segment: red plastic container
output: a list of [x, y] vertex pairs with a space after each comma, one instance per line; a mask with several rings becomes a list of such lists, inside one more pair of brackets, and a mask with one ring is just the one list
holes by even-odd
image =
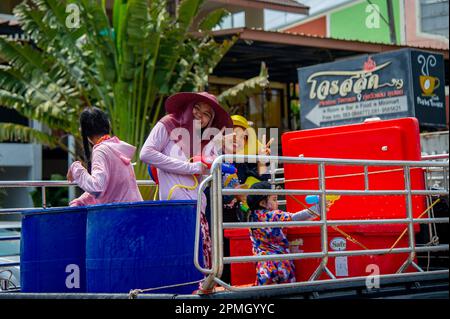
[[[352, 159], [421, 161], [419, 124], [416, 118], [405, 118], [392, 120], [371, 122], [359, 124], [286, 133], [282, 138], [283, 156]], [[345, 219], [385, 219], [406, 217], [406, 196], [342, 196], [330, 209], [327, 215], [328, 220]], [[329, 268], [336, 276], [336, 271], [344, 277], [362, 276], [367, 275], [367, 266], [373, 264], [378, 266], [381, 274], [395, 273], [407, 258], [408, 254], [388, 254], [390, 255], [342, 257], [338, 259], [336, 264], [335, 258], [329, 258]], [[368, 249], [382, 249], [391, 248], [407, 226], [403, 225], [359, 225], [338, 227]], [[325, 165], [326, 190], [364, 190], [364, 168], [360, 166], [347, 166]], [[286, 189], [319, 190], [318, 173], [318, 165], [301, 165], [285, 164]], [[404, 173], [401, 167], [370, 167], [369, 168], [369, 190], [405, 190]], [[320, 228], [315, 227], [289, 229], [288, 235], [294, 252], [298, 249], [308, 252], [320, 251]], [[365, 250], [361, 246], [353, 243], [340, 233], [329, 227], [329, 250]], [[319, 263], [319, 260], [306, 260], [296, 261], [297, 273], [297, 280], [307, 280]], [[421, 168], [411, 168], [411, 185], [414, 190], [425, 190], [424, 176]], [[412, 196], [413, 217], [418, 217], [426, 208], [424, 196]], [[287, 211], [294, 212], [305, 208], [290, 197], [287, 197]], [[408, 234], [405, 234], [395, 248], [408, 247]], [[297, 200], [305, 203], [305, 196], [296, 196]], [[419, 231], [419, 225], [415, 225], [415, 231]], [[302, 242], [302, 247], [295, 245]]]
[[[224, 236], [230, 240], [230, 256], [253, 256], [252, 246], [250, 238], [250, 233], [248, 229], [228, 229], [224, 231]], [[232, 263], [231, 266], [231, 285], [243, 285], [254, 284], [256, 281], [256, 263]]]
[[[395, 273], [402, 265], [407, 258], [407, 254], [389, 254], [391, 255], [354, 256], [335, 258], [330, 258], [327, 267], [337, 278], [364, 276], [371, 275], [374, 271], [373, 265], [379, 267], [375, 270], [382, 274]], [[321, 249], [320, 234], [309, 229], [293, 227], [284, 229], [290, 243], [290, 253], [313, 252], [319, 252]], [[374, 249], [391, 248], [398, 238], [400, 234], [396, 232], [387, 232], [383, 233], [377, 232], [372, 233], [362, 232], [352, 232], [351, 236], [369, 249]], [[252, 247], [248, 229], [230, 229], [225, 231], [225, 237], [230, 240], [230, 256], [252, 256]], [[256, 263], [233, 263], [231, 266], [231, 284], [236, 286], [243, 285], [254, 284], [256, 280]], [[320, 258], [295, 260], [294, 262], [296, 269], [296, 281], [299, 282], [308, 280], [320, 264]], [[336, 231], [330, 229], [328, 234], [329, 236], [329, 248], [331, 252], [335, 248], [350, 250], [363, 250], [364, 248], [344, 238], [342, 234]], [[395, 247], [397, 248], [408, 247], [408, 238], [406, 234]], [[318, 279], [328, 279], [328, 275], [322, 274]]]
[[[390, 160], [406, 160], [421, 161], [419, 125], [417, 119], [413, 118], [399, 119], [301, 131], [285, 133], [282, 137], [283, 156], [294, 156], [347, 159]], [[406, 217], [406, 203], [405, 196], [343, 196], [333, 206], [327, 218], [331, 219], [400, 218]], [[326, 180], [326, 189], [345, 190], [364, 190], [364, 170], [362, 166], [345, 166], [327, 165], [325, 170]], [[318, 165], [307, 165], [285, 164], [286, 189], [308, 189], [319, 190], [318, 173]], [[404, 190], [404, 174], [401, 167], [387, 167], [369, 167], [369, 190]], [[411, 184], [413, 190], [423, 190], [425, 186], [424, 182], [423, 173], [420, 168], [412, 168], [411, 173]], [[421, 214], [425, 208], [424, 196], [413, 196], [413, 208], [414, 216]], [[288, 196], [287, 201], [287, 210], [294, 212], [304, 208]], [[398, 226], [382, 226], [381, 230], [385, 229], [400, 228]], [[305, 203], [304, 196], [297, 196], [297, 199]]]
[[[417, 161], [421, 160], [419, 125], [415, 118], [398, 119], [285, 133], [282, 137], [283, 156], [295, 156], [330, 158], [381, 160], [406, 160]], [[327, 215], [329, 220], [344, 219], [361, 219], [402, 218], [406, 217], [406, 196], [342, 196], [330, 209]], [[395, 273], [406, 260], [409, 254], [391, 254], [387, 255], [359, 256], [329, 258], [328, 267], [333, 274], [339, 278], [370, 275], [376, 267], [380, 274]], [[358, 225], [338, 227], [368, 249], [390, 249], [408, 226], [404, 225]], [[325, 170], [326, 180], [326, 189], [343, 190], [364, 190], [364, 167], [327, 165]], [[286, 189], [302, 189], [319, 190], [318, 165], [303, 165], [285, 164]], [[404, 190], [404, 174], [401, 167], [369, 167], [369, 190]], [[285, 228], [291, 247], [291, 252], [320, 252], [321, 248], [319, 227]], [[249, 231], [245, 229], [225, 230], [225, 236], [230, 239], [230, 256], [252, 255]], [[231, 265], [231, 280], [233, 285], [242, 285], [254, 283], [256, 276], [254, 263]], [[339, 250], [365, 250], [362, 247], [352, 242], [339, 232], [329, 227], [328, 232], [329, 236], [328, 246], [330, 251]], [[297, 281], [307, 281], [319, 264], [321, 259], [304, 259], [295, 262]], [[412, 168], [411, 173], [412, 190], [425, 190], [424, 176], [420, 168]], [[413, 196], [413, 214], [416, 218], [426, 209], [425, 196]], [[287, 196], [287, 211], [295, 212], [305, 208]], [[408, 247], [408, 233], [397, 243], [396, 248]], [[296, 196], [297, 200], [305, 203], [305, 196]], [[327, 279], [327, 275], [322, 275], [320, 279]], [[416, 224], [415, 231], [420, 229]]]
[[[330, 257], [327, 266], [330, 271], [338, 278], [365, 276], [372, 274], [376, 271], [379, 274], [391, 274], [396, 272], [403, 264], [407, 260], [408, 254], [390, 254], [388, 255], [354, 256], [342, 257]], [[313, 252], [317, 252], [321, 251], [320, 234], [312, 232], [305, 232], [303, 228], [289, 228], [287, 234], [290, 244], [290, 253]], [[352, 231], [350, 235], [359, 242], [369, 249], [380, 249], [391, 248], [401, 234], [397, 232], [372, 232]], [[319, 265], [321, 260], [320, 258], [294, 260], [296, 277], [297, 282], [309, 280], [312, 275]], [[362, 247], [345, 238], [341, 233], [330, 229], [328, 233], [329, 238], [328, 247], [329, 251], [342, 250], [352, 251], [353, 250], [365, 250]], [[400, 248], [408, 247], [408, 237], [406, 233], [395, 247]], [[329, 279], [329, 275], [323, 274], [318, 279]]]

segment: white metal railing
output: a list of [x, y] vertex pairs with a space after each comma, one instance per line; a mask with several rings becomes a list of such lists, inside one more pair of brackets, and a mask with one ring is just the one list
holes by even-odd
[[[420, 168], [442, 168], [443, 174], [447, 175], [449, 166], [448, 160], [444, 162], [422, 161], [391, 161], [335, 159], [292, 157], [228, 155], [222, 155], [215, 160], [211, 169], [211, 176], [203, 181], [199, 189], [199, 199], [197, 217], [195, 257], [195, 266], [207, 276], [203, 283], [203, 288], [207, 290], [211, 289], [218, 284], [231, 291], [270, 289], [282, 289], [287, 287], [304, 286], [305, 282], [267, 286], [257, 286], [245, 288], [234, 287], [220, 279], [225, 264], [275, 260], [292, 260], [310, 258], [322, 258], [320, 264], [306, 284], [313, 282], [324, 272], [333, 279], [337, 280], [327, 267], [329, 257], [374, 255], [408, 253], [408, 257], [396, 273], [402, 274], [410, 265], [420, 272], [424, 271], [414, 262], [417, 252], [449, 251], [449, 245], [441, 245], [417, 247], [415, 241], [414, 224], [423, 224], [449, 223], [449, 218], [413, 218], [412, 197], [418, 195], [428, 196], [433, 195], [439, 196], [443, 195], [448, 196], [449, 190], [447, 178], [441, 190], [412, 190], [411, 185], [411, 169]], [[300, 227], [315, 226], [321, 227], [321, 251], [312, 253], [295, 253], [276, 255], [227, 257], [223, 257], [223, 230], [233, 228]], [[223, 223], [222, 214], [223, 207], [222, 200], [222, 195], [321, 195], [321, 218], [317, 221], [289, 222], [273, 222]], [[272, 163], [307, 164], [317, 164], [318, 170], [319, 190], [291, 190], [279, 189], [263, 190], [241, 189], [222, 189], [222, 178], [221, 163], [228, 161], [268, 161]], [[409, 246], [404, 248], [376, 249], [345, 251], [328, 251], [328, 226], [351, 225], [407, 224], [408, 242]], [[326, 195], [357, 195], [361, 196], [398, 195], [405, 196], [407, 213], [405, 218], [393, 219], [341, 220], [327, 220], [326, 209]], [[212, 249], [212, 269], [204, 269], [199, 266], [198, 255], [200, 206], [201, 194], [209, 183], [211, 187], [211, 227]], [[352, 166], [362, 166], [364, 170], [364, 190], [335, 190], [326, 188], [326, 177], [325, 170], [327, 165]], [[369, 166], [384, 167], [401, 167], [405, 182], [405, 190], [370, 190], [369, 179]], [[275, 174], [284, 172], [280, 169], [272, 169], [272, 182], [276, 183]]]
[[[334, 279], [333, 275], [327, 267], [328, 257], [345, 256], [376, 255], [390, 253], [409, 253], [408, 258], [397, 272], [402, 273], [410, 264], [419, 271], [424, 271], [413, 261], [417, 252], [448, 251], [449, 245], [440, 245], [421, 247], [416, 247], [414, 235], [414, 224], [427, 224], [432, 225], [449, 222], [449, 218], [414, 218], [412, 212], [412, 196], [419, 195], [444, 195], [448, 196], [448, 156], [436, 156], [426, 157], [424, 161], [386, 161], [283, 157], [265, 156], [242, 156], [224, 155], [217, 158], [211, 168], [211, 175], [205, 178], [198, 188], [199, 200], [206, 186], [211, 185], [211, 209], [212, 267], [208, 269], [200, 267], [198, 250], [200, 239], [200, 224], [201, 204], [197, 204], [197, 218], [195, 242], [194, 265], [207, 276], [203, 284], [204, 289], [208, 289], [218, 284], [229, 290], [244, 290], [232, 286], [220, 280], [224, 264], [270, 260], [292, 260], [310, 258], [322, 258], [321, 263], [308, 282], [262, 287], [253, 287], [243, 289], [273, 289], [311, 284], [324, 272]], [[222, 195], [249, 195], [252, 194], [303, 195], [321, 195], [322, 205], [321, 219], [317, 221], [262, 223], [223, 223], [222, 214], [223, 205], [222, 200]], [[271, 256], [251, 256], [223, 257], [223, 230], [232, 228], [293, 227], [304, 227], [313, 226], [321, 227], [321, 251], [312, 253], [295, 253]], [[264, 160], [271, 162], [272, 184], [278, 184], [284, 182], [284, 178], [276, 179], [276, 175], [284, 174], [284, 170], [276, 167], [275, 163], [306, 164], [318, 164], [318, 170], [319, 190], [286, 190], [280, 189], [264, 190], [222, 189], [222, 180], [221, 163], [230, 160], [251, 161]], [[395, 224], [408, 224], [408, 248], [381, 249], [333, 252], [328, 251], [328, 226], [353, 225], [364, 225]], [[325, 204], [325, 195], [400, 195], [405, 196], [407, 206], [407, 216], [403, 219], [360, 220], [328, 220], [324, 210]], [[337, 190], [327, 189], [325, 170], [327, 165], [338, 165], [363, 166], [365, 189], [360, 191]], [[369, 166], [393, 166], [400, 167], [404, 174], [405, 184], [405, 190], [392, 190], [374, 191], [369, 189]], [[410, 182], [410, 172], [412, 168], [431, 169], [437, 169], [445, 175], [443, 189], [435, 190], [412, 190]], [[43, 208], [47, 207], [46, 189], [50, 187], [69, 187], [77, 185], [66, 181], [0, 181], [0, 188], [27, 187], [37, 187], [42, 189], [42, 198]], [[0, 210], [0, 217], [4, 214], [16, 214], [37, 208], [10, 208]], [[144, 186], [155, 186], [154, 181], [140, 180], [137, 185]], [[0, 267], [21, 265], [19, 263], [0, 264]], [[15, 240], [21, 240], [18, 235]], [[4, 240], [13, 240], [8, 237]]]
[[[0, 188], [19, 188], [32, 187], [41, 188], [42, 194], [42, 208], [46, 208], [47, 204], [46, 189], [56, 187], [68, 187], [77, 186], [77, 184], [66, 181], [0, 181]], [[6, 208], [0, 209], [0, 216], [11, 215], [19, 215], [23, 212], [39, 209], [38, 207], [26, 208]], [[4, 222], [0, 221], [0, 229], [21, 229], [21, 222], [9, 222], [11, 221]], [[4, 237], [0, 237], [0, 242], [11, 241], [18, 241], [22, 238], [19, 236], [6, 236]], [[155, 182], [148, 180], [138, 180], [137, 182], [138, 186], [156, 186]], [[0, 262], [0, 269], [6, 267], [20, 266], [20, 262]], [[17, 255], [8, 256], [4, 255], [3, 258], [16, 257]], [[56, 208], [63, 208], [61, 207], [53, 207]]]
[[[53, 187], [68, 187], [77, 186], [77, 184], [66, 181], [0, 181], [0, 188], [14, 188], [35, 187], [41, 189], [42, 197], [42, 208], [47, 208], [47, 202], [46, 189]], [[6, 209], [0, 209], [0, 214], [7, 214], [16, 213], [38, 209], [36, 208], [8, 208]], [[138, 186], [156, 186], [155, 182], [150, 180], [138, 180], [137, 183]]]

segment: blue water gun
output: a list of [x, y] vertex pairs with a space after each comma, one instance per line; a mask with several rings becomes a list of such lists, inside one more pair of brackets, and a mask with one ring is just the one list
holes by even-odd
[[148, 172], [150, 176], [151, 179], [158, 185], [159, 185], [159, 180], [157, 170], [155, 166], [149, 165], [148, 168]]
[[222, 163], [222, 173], [225, 174], [235, 174], [237, 173], [237, 169], [236, 168], [233, 164], [227, 163]]
[[[307, 195], [305, 199], [306, 203], [312, 205], [318, 204], [320, 200], [320, 196], [318, 195]], [[339, 195], [326, 195], [326, 202], [327, 200], [330, 204], [328, 205], [331, 206], [335, 203], [335, 201], [339, 200], [341, 196]]]
[[[227, 163], [222, 163], [221, 165], [223, 174], [235, 174], [237, 173], [237, 169], [236, 168], [233, 164]], [[194, 156], [193, 158], [193, 162], [201, 162], [205, 165], [210, 169], [212, 165], [213, 161], [213, 159], [200, 156]]]

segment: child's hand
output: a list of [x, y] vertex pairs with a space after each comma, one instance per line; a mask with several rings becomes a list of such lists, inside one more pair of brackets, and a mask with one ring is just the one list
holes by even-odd
[[79, 167], [85, 168], [81, 163], [80, 161], [76, 161], [71, 164], [71, 165], [66, 176], [68, 181], [71, 182], [75, 181], [74, 180], [72, 172], [75, 169]]
[[[246, 202], [247, 198], [247, 195], [237, 195], [235, 196], [238, 201], [242, 202]], [[238, 189], [248, 189], [248, 186], [244, 184], [240, 185], [239, 185], [234, 188]]]
[[266, 135], [263, 135], [262, 142], [263, 146], [259, 149], [259, 155], [271, 155], [271, 151], [270, 147], [273, 142], [274, 142], [274, 138], [271, 138], [266, 144]]
[[332, 204], [331, 205], [331, 201], [326, 201], [326, 212], [328, 213]]
[[67, 180], [71, 183], [73, 182], [73, 178], [71, 170], [69, 170], [67, 174]]

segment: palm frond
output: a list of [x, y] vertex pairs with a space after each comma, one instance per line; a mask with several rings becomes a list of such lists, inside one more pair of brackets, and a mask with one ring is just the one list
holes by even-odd
[[263, 64], [262, 62], [260, 74], [256, 77], [252, 78], [233, 87], [221, 93], [218, 98], [220, 104], [225, 107], [230, 108], [238, 104], [246, 103], [249, 97], [262, 92], [269, 84], [269, 79], [268, 70], [264, 62]]
[[40, 143], [53, 148], [60, 144], [59, 140], [57, 138], [45, 133], [27, 126], [11, 123], [0, 123], [0, 141], [9, 141], [29, 143], [30, 142]]
[[198, 29], [201, 31], [210, 31], [215, 27], [220, 24], [220, 23], [224, 18], [230, 14], [230, 12], [225, 9], [221, 8], [220, 8], [209, 13], [199, 24]]
[[[111, 20], [105, 9], [105, 1], [79, 0], [26, 0], [13, 9], [23, 31], [31, 39], [31, 43], [17, 42], [0, 37], [0, 58], [6, 62], [0, 69], [0, 104], [15, 110], [30, 119], [38, 121], [50, 128], [75, 136], [79, 145], [78, 117], [84, 106], [97, 106], [109, 113], [113, 131], [118, 137], [138, 147], [142, 146], [148, 133], [159, 118], [165, 98], [174, 92], [202, 90], [207, 83], [208, 76], [238, 38], [216, 41], [209, 33], [227, 13], [222, 9], [211, 13], [196, 26], [192, 26], [204, 0], [181, 0], [174, 17], [167, 12], [167, 0], [115, 0]], [[48, 145], [66, 148], [57, 138], [30, 128], [3, 123], [1, 127], [2, 139], [21, 141], [37, 141]], [[77, 5], [80, 15], [79, 28], [71, 28], [66, 23], [67, 18], [66, 7], [68, 3]], [[136, 168], [138, 179], [145, 176], [145, 166], [139, 162]], [[189, 31], [199, 27], [204, 33], [192, 36]]]

